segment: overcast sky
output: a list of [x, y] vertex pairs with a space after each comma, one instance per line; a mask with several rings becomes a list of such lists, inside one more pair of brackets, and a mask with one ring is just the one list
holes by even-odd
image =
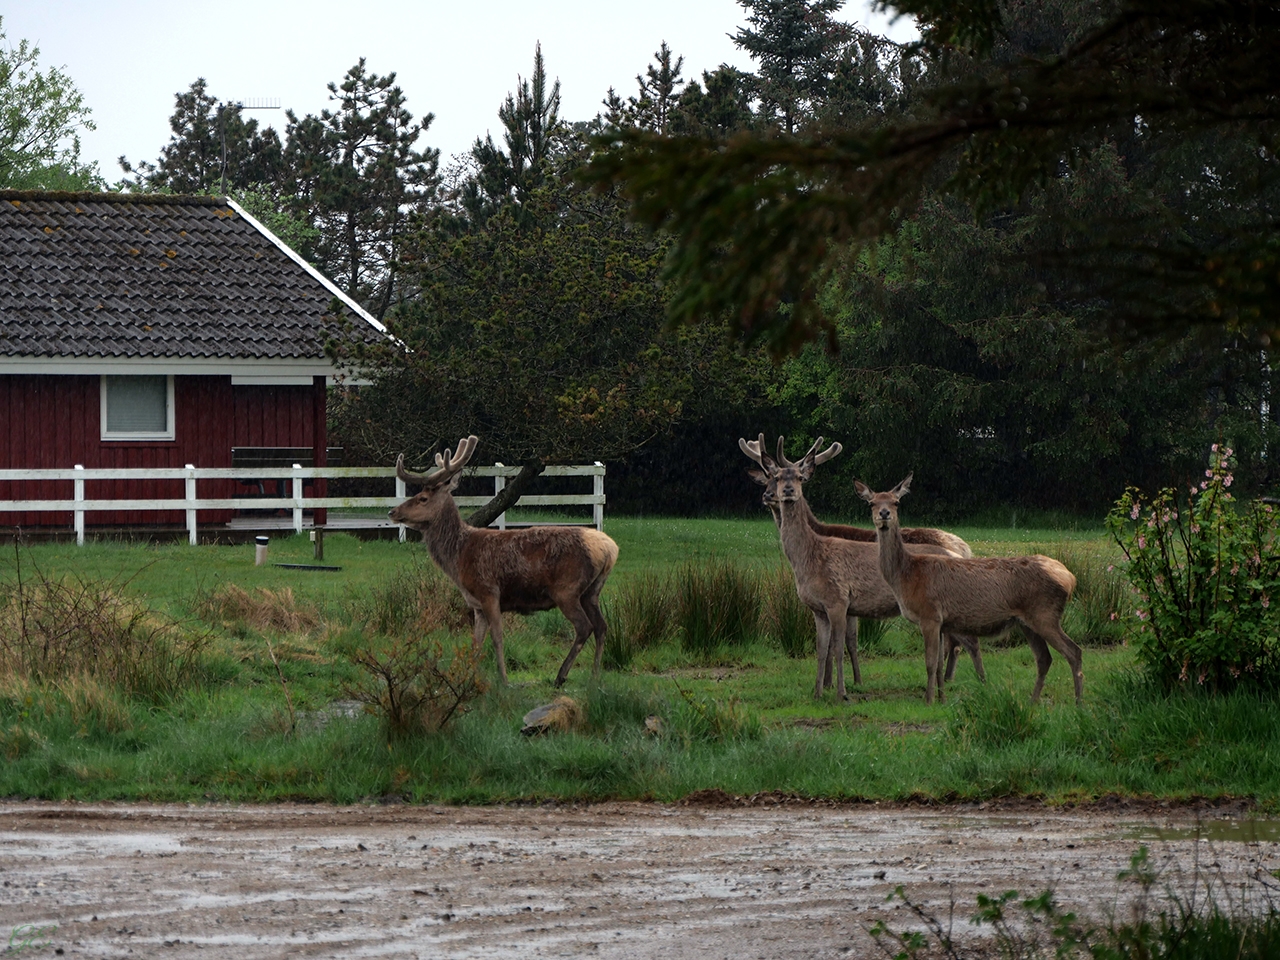
[[[25, 38], [41, 48], [40, 65], [62, 67], [84, 95], [98, 129], [82, 136], [83, 157], [96, 162], [109, 183], [122, 176], [116, 157], [154, 161], [168, 139], [175, 94], [203, 76], [212, 95], [225, 101], [272, 97], [301, 116], [327, 107], [327, 83], [339, 80], [360, 57], [380, 76], [394, 71], [416, 118], [432, 112], [436, 118], [418, 144], [439, 148], [443, 161], [468, 149], [475, 138], [489, 132], [501, 143], [496, 109], [520, 77], [531, 73], [535, 42], [541, 42], [548, 73], [561, 81], [563, 116], [573, 121], [593, 117], [611, 84], [624, 96], [636, 93], [635, 75], [642, 73], [663, 40], [684, 60], [683, 76], [694, 79], [724, 62], [750, 69], [752, 63], [728, 38], [745, 22], [738, 0], [522, 0], [337, 2], [333, 0], [225, 0], [219, 4], [165, 3], [137, 0], [7, 0], [0, 15], [10, 46]], [[916, 35], [910, 22], [872, 14], [869, 0], [849, 0], [840, 17], [902, 40]], [[249, 113], [283, 133], [283, 109]]]

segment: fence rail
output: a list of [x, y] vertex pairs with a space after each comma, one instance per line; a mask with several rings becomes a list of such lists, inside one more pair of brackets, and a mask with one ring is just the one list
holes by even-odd
[[[291, 510], [293, 530], [302, 532], [305, 510], [334, 509], [391, 508], [407, 497], [406, 486], [391, 467], [305, 467], [296, 464], [292, 467], [198, 468], [191, 464], [181, 468], [84, 468], [0, 469], [0, 481], [70, 481], [73, 485], [72, 499], [24, 499], [0, 500], [0, 512], [72, 512], [77, 543], [84, 543], [86, 514], [101, 511], [185, 511], [190, 544], [197, 544], [197, 520], [199, 511], [222, 510]], [[541, 477], [592, 477], [594, 490], [589, 494], [523, 495], [513, 507], [567, 506], [593, 506], [593, 526], [603, 529], [605, 466], [598, 461], [591, 465], [547, 466]], [[85, 482], [115, 480], [185, 480], [185, 495], [181, 498], [125, 499], [86, 499]], [[291, 496], [263, 496], [202, 499], [196, 495], [199, 480], [291, 480]], [[395, 480], [394, 496], [341, 497], [304, 495], [304, 483], [309, 479], [386, 478]], [[495, 495], [505, 487], [507, 479], [519, 473], [521, 468], [496, 464], [491, 467], [470, 467], [463, 469], [463, 476], [493, 477]], [[488, 502], [490, 496], [454, 496], [459, 507], [476, 507]], [[505, 512], [494, 522], [501, 529], [508, 527]], [[406, 528], [400, 524], [400, 540], [406, 539]], [[377, 521], [368, 526], [382, 526]]]

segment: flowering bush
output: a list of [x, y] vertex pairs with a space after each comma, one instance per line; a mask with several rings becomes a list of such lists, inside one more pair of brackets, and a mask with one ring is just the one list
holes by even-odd
[[1137, 594], [1135, 635], [1139, 657], [1164, 686], [1193, 683], [1221, 691], [1246, 680], [1269, 686], [1280, 685], [1280, 558], [1276, 554], [1276, 515], [1273, 506], [1256, 502], [1238, 506], [1231, 493], [1233, 460], [1231, 448], [1214, 444], [1204, 479], [1183, 494], [1167, 487], [1147, 502], [1136, 488], [1128, 488], [1107, 517], [1107, 526], [1127, 558], [1127, 574]]

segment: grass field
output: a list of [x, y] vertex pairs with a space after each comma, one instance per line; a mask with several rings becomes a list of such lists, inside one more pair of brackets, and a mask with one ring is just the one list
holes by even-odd
[[[579, 658], [565, 691], [584, 706], [583, 724], [573, 733], [523, 738], [520, 717], [555, 696], [550, 684], [572, 632], [558, 611], [511, 619], [506, 645], [511, 687], [491, 689], [442, 733], [391, 737], [380, 717], [351, 709], [351, 692], [363, 682], [355, 655], [413, 627], [384, 625], [413, 583], [440, 580], [423, 546], [330, 535], [324, 544], [329, 573], [253, 565], [253, 546], [42, 545], [14, 550], [0, 560], [10, 632], [16, 629], [15, 583], [104, 583], [148, 612], [134, 617], [154, 632], [160, 616], [203, 646], [186, 681], [128, 687], [72, 672], [34, 678], [11, 668], [0, 680], [0, 796], [96, 799], [235, 800], [304, 799], [350, 802], [394, 795], [416, 801], [489, 802], [523, 799], [677, 798], [699, 788], [879, 800], [1041, 796], [1057, 801], [1085, 800], [1107, 794], [1179, 798], [1244, 795], [1273, 811], [1280, 800], [1280, 706], [1256, 697], [1165, 696], [1146, 687], [1104, 608], [1124, 596], [1101, 597], [1099, 610], [1070, 612], [1067, 630], [1085, 642], [1085, 704], [1073, 704], [1067, 665], [1057, 658], [1040, 706], [1026, 704], [1035, 675], [1030, 650], [1016, 637], [983, 646], [989, 681], [981, 686], [965, 659], [943, 705], [925, 707], [922, 645], [917, 631], [900, 619], [863, 642], [863, 682], [846, 702], [812, 700], [814, 658], [787, 656], [777, 638], [763, 629], [705, 649], [692, 649], [675, 635], [628, 650], [625, 669], [606, 670], [598, 684], [591, 681], [589, 649]], [[611, 518], [607, 528], [622, 550], [605, 602], [667, 586], [674, 571], [722, 563], [785, 578], [776, 531], [770, 521]], [[1047, 552], [1093, 571], [1088, 582], [1113, 583], [1114, 550], [1100, 530], [958, 529], [980, 555]], [[304, 536], [273, 540], [271, 562], [312, 563], [312, 545]], [[266, 619], [230, 610], [224, 601], [232, 588], [274, 610]], [[470, 636], [457, 621], [445, 646]], [[645, 730], [648, 716], [662, 718], [658, 736]], [[456, 605], [448, 584], [439, 596]], [[493, 675], [490, 650], [482, 669]]]

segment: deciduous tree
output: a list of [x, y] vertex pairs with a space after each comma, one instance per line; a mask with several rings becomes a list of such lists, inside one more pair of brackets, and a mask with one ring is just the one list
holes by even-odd
[[70, 77], [57, 67], [42, 69], [39, 63], [40, 50], [23, 38], [15, 48], [8, 43], [0, 16], [0, 187], [15, 189], [73, 190], [98, 189], [104, 184], [95, 164], [85, 164], [80, 157], [80, 131], [95, 129], [90, 110]]

